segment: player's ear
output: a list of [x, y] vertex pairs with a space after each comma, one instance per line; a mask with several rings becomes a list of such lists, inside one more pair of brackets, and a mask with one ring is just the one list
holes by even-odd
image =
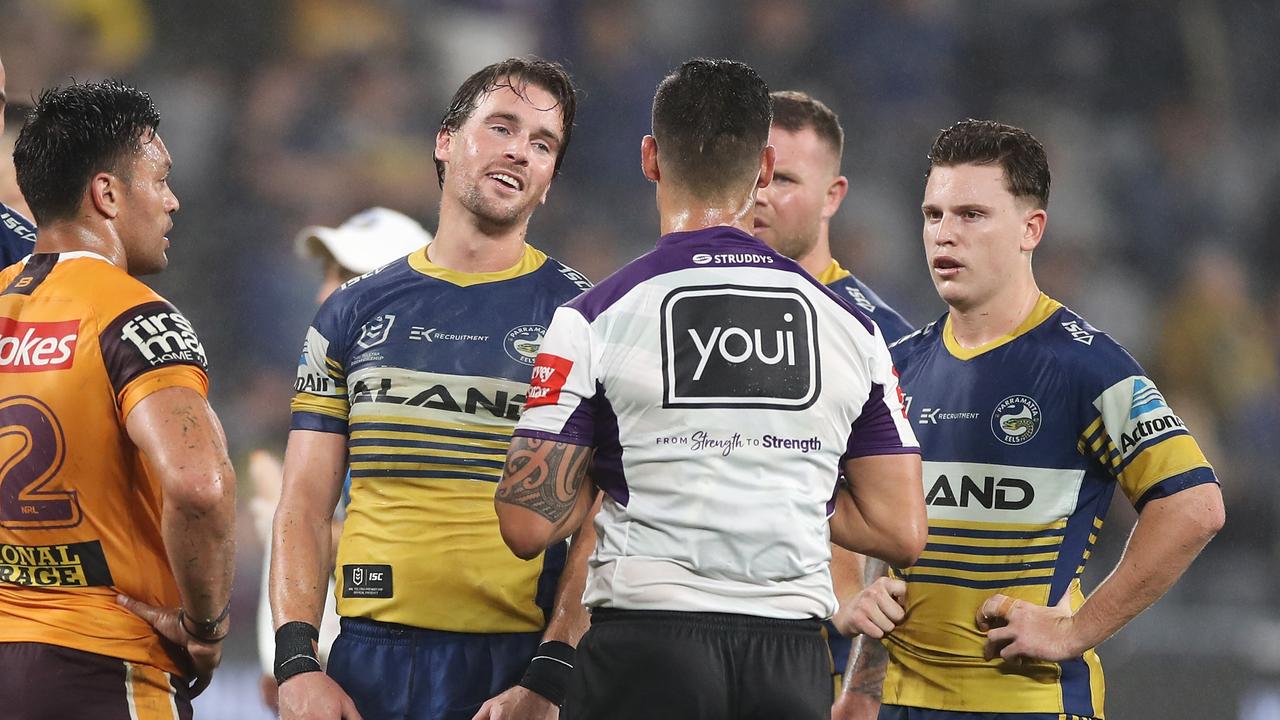
[[767, 145], [761, 152], [760, 169], [760, 173], [756, 185], [757, 188], [763, 188], [768, 186], [772, 182], [776, 158], [776, 149], [771, 145]]
[[848, 181], [846, 176], [840, 176], [831, 181], [827, 189], [821, 216], [824, 220], [829, 219], [837, 212], [848, 192]]
[[642, 172], [647, 179], [653, 182], [658, 182], [660, 178], [657, 156], [658, 152], [656, 140], [653, 135], [645, 135], [642, 140], [641, 149], [641, 156]]
[[122, 180], [112, 173], [104, 172], [99, 172], [91, 180], [89, 186], [89, 196], [95, 210], [107, 219], [113, 220], [120, 214], [119, 204], [125, 189]]
[[452, 132], [445, 128], [441, 128], [437, 134], [434, 153], [434, 158], [439, 161], [446, 162], [449, 160], [449, 153], [451, 146]]
[[1023, 235], [1020, 244], [1020, 249], [1025, 252], [1033, 251], [1041, 241], [1047, 222], [1047, 213], [1045, 209], [1033, 206], [1027, 212], [1024, 217]]

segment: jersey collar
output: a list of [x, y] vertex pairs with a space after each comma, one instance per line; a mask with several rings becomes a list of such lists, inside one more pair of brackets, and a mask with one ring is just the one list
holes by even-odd
[[851, 273], [840, 265], [837, 260], [832, 259], [831, 263], [815, 278], [818, 282], [824, 285], [829, 285], [835, 282], [851, 276]]
[[960, 360], [967, 361], [1009, 343], [1040, 325], [1063, 305], [1042, 292], [1036, 304], [1019, 326], [1010, 334], [1002, 336], [982, 345], [972, 348], [962, 347], [954, 337], [950, 314], [945, 317], [942, 336], [945, 347], [951, 355]]
[[516, 264], [505, 269], [491, 272], [470, 273], [451, 270], [438, 265], [429, 260], [426, 246], [407, 256], [410, 266], [419, 273], [463, 287], [512, 279], [538, 270], [547, 260], [547, 255], [526, 243], [522, 257]]

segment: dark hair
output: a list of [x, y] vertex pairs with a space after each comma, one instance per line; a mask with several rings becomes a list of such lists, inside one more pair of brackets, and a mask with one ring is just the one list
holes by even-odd
[[788, 90], [771, 93], [773, 105], [773, 126], [792, 132], [810, 129], [831, 147], [839, 164], [843, 149], [844, 133], [836, 113], [824, 103], [801, 91]]
[[160, 116], [148, 94], [114, 79], [96, 83], [75, 84], [42, 92], [33, 110], [29, 113], [16, 141], [13, 157], [18, 185], [38, 224], [75, 217], [91, 177], [103, 171], [128, 179], [133, 157], [159, 126]]
[[684, 63], [660, 82], [655, 95], [652, 110], [652, 126], [665, 170], [681, 185], [700, 198], [713, 198], [742, 182], [744, 176], [753, 174], [759, 166], [759, 155], [767, 143], [772, 114], [772, 104], [767, 85], [753, 69], [742, 63], [721, 59], [695, 58]]
[[[556, 105], [561, 111], [563, 136], [555, 163], [555, 174], [559, 174], [560, 168], [570, 143], [577, 103], [577, 91], [570, 76], [562, 65], [533, 56], [513, 58], [489, 65], [467, 78], [456, 91], [440, 123], [440, 129], [453, 132], [459, 129], [472, 114], [484, 96], [500, 88], [509, 88], [521, 98], [528, 100], [524, 93], [525, 86], [531, 84], [545, 90], [556, 99]], [[436, 158], [435, 162], [439, 183], [443, 187], [445, 172], [445, 164]]]
[[1027, 131], [1020, 128], [992, 121], [968, 119], [943, 130], [934, 142], [929, 154], [930, 169], [926, 174], [926, 180], [933, 167], [967, 164], [999, 164], [1003, 171], [1007, 189], [1016, 197], [1033, 198], [1040, 209], [1047, 208], [1050, 186], [1050, 173], [1045, 151], [1041, 143]]

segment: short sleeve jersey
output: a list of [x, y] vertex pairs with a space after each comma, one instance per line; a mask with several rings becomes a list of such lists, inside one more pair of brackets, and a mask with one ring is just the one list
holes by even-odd
[[178, 671], [151, 626], [114, 602], [119, 592], [156, 606], [175, 607], [180, 600], [161, 536], [162, 491], [158, 480], [149, 475], [140, 454], [125, 432], [125, 419], [139, 402], [160, 389], [179, 387], [207, 396], [206, 354], [190, 323], [167, 301], [103, 257], [77, 252], [37, 255], [0, 273], [0, 424], [0, 636], [6, 640], [49, 643]]
[[598, 544], [590, 564], [585, 600], [589, 606], [645, 610], [724, 612], [779, 618], [828, 618], [836, 609], [831, 587], [828, 519], [842, 458], [918, 451], [901, 406], [891, 360], [877, 326], [790, 261], [739, 229], [717, 227], [664, 236], [655, 249], [557, 311], [537, 362], [518, 436], [595, 447], [591, 479], [608, 495], [597, 518]]
[[867, 315], [881, 330], [886, 342], [891, 343], [913, 332], [915, 328], [868, 286], [833, 259], [831, 263], [816, 279]]
[[526, 244], [523, 257], [513, 268], [493, 273], [458, 273], [433, 264], [423, 249], [345, 284], [325, 301], [307, 333], [297, 373], [292, 428], [346, 435], [350, 468], [350, 500], [337, 556], [337, 610], [340, 615], [453, 632], [485, 633], [538, 631], [544, 627], [565, 558], [563, 542], [530, 563], [514, 557], [501, 540], [493, 500], [512, 432], [521, 413], [534, 360], [554, 310], [590, 284], [583, 276]]
[[908, 583], [906, 620], [886, 640], [891, 659], [884, 686], [885, 703], [955, 711], [1005, 713], [1045, 713], [1101, 718], [1104, 692], [1101, 666], [1093, 650], [1066, 662], [1013, 665], [983, 658], [984, 637], [973, 620], [981, 603], [997, 591], [1039, 605], [1054, 605], [1067, 593], [1074, 609], [1084, 601], [1079, 581], [1117, 486], [1136, 507], [1194, 486], [1218, 481], [1196, 442], [1136, 361], [1115, 341], [1054, 300], [1043, 295], [1029, 317], [1013, 334], [973, 350], [956, 344], [946, 316], [891, 347], [908, 399], [908, 414], [922, 445], [924, 490], [929, 518], [928, 543], [918, 562], [898, 573]]
[[33, 223], [15, 210], [0, 203], [0, 269], [15, 263], [32, 253], [34, 246], [36, 231]]

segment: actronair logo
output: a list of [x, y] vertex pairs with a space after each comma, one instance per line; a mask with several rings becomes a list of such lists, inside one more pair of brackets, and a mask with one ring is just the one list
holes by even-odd
[[1134, 378], [1133, 392], [1131, 400], [1130, 419], [1135, 419], [1144, 414], [1162, 408], [1168, 407], [1163, 397], [1156, 387], [1142, 378]]
[[791, 288], [757, 288], [729, 285], [680, 288], [668, 294], [661, 306], [664, 407], [734, 408], [747, 407], [798, 410], [810, 407], [819, 395], [820, 377], [815, 309], [799, 290]]
[[38, 372], [68, 369], [72, 366], [79, 325], [79, 320], [51, 322], [23, 322], [0, 317], [0, 372]]
[[124, 324], [120, 331], [120, 339], [129, 341], [139, 352], [143, 359], [152, 367], [169, 362], [184, 362], [195, 363], [202, 367], [207, 367], [206, 355], [192, 325], [177, 310], [157, 308], [137, 315]]

